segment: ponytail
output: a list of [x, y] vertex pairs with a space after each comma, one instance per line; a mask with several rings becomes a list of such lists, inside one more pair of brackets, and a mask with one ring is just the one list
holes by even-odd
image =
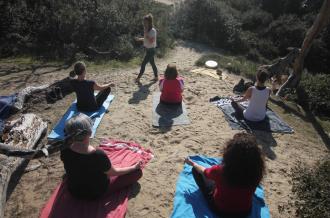
[[77, 76], [84, 74], [82, 73], [86, 70], [86, 66], [84, 62], [78, 61], [80, 62], [75, 63], [74, 68], [74, 70], [70, 72], [70, 76], [73, 75], [73, 77], [77, 75], [79, 75]]

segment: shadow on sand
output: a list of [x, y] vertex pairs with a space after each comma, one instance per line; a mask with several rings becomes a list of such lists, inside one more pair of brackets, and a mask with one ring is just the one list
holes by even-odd
[[150, 93], [150, 89], [149, 89], [152, 85], [156, 83], [158, 81], [153, 81], [147, 84], [143, 85], [140, 83], [138, 83], [138, 85], [139, 89], [135, 92], [134, 92], [132, 97], [129, 99], [128, 103], [131, 104], [139, 104], [140, 101], [146, 100], [148, 96]]
[[290, 107], [284, 102], [279, 99], [270, 98], [270, 101], [275, 104], [279, 106], [285, 110], [286, 112], [291, 113], [305, 121], [312, 124], [315, 130], [321, 138], [323, 142], [330, 151], [330, 140], [329, 136], [325, 131], [321, 125], [317, 120], [313, 114], [309, 109], [303, 108], [305, 115], [298, 111]]
[[273, 160], [275, 160], [277, 156], [276, 155], [272, 148], [273, 147], [277, 146], [277, 142], [276, 141], [273, 137], [271, 132], [261, 131], [256, 130], [252, 131], [252, 134], [256, 136], [258, 145], [261, 145], [263, 153], [270, 159]]

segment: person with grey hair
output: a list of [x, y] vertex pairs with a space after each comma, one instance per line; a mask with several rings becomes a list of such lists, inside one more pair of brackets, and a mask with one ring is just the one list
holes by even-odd
[[[76, 79], [71, 79], [70, 83], [77, 96], [77, 107], [78, 111], [90, 112], [98, 110], [102, 106], [104, 102], [107, 98], [111, 91], [111, 87], [115, 87], [113, 83], [109, 83], [104, 85], [99, 85], [94, 81], [85, 79], [87, 71], [86, 66], [84, 62], [77, 62], [74, 66], [74, 70], [70, 72], [70, 76], [74, 77], [76, 75], [79, 77]], [[94, 90], [100, 91], [95, 97], [94, 95]]]
[[67, 121], [65, 125], [65, 134], [69, 135], [76, 134], [69, 143], [68, 147], [61, 151], [61, 159], [64, 165], [69, 192], [75, 197], [81, 199], [87, 199], [92, 200], [100, 197], [107, 192], [114, 192], [130, 185], [136, 182], [142, 177], [141, 162], [136, 163], [132, 166], [119, 168], [112, 166], [111, 161], [103, 150], [95, 148], [90, 145], [90, 138], [92, 131], [92, 120], [87, 115], [80, 113]]

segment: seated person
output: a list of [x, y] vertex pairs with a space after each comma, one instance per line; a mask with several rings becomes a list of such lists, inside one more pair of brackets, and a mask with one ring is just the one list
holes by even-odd
[[[266, 109], [268, 100], [271, 93], [271, 90], [267, 87], [264, 85], [268, 77], [268, 73], [262, 70], [257, 71], [256, 80], [256, 86], [249, 87], [245, 94], [243, 98], [237, 101], [236, 102], [233, 98], [231, 103], [237, 114], [240, 119], [244, 118], [247, 120], [256, 122], [261, 121], [265, 118], [266, 114]], [[249, 103], [247, 109], [245, 109], [238, 103], [245, 101], [249, 99]]]
[[61, 159], [64, 165], [69, 192], [75, 197], [79, 199], [83, 199], [92, 200], [100, 197], [107, 192], [115, 192], [134, 183], [143, 176], [140, 167], [142, 162], [139, 162], [132, 166], [119, 168], [112, 166], [111, 161], [103, 150], [94, 147], [89, 144], [90, 136], [92, 132], [92, 120], [86, 115], [81, 113], [68, 120], [65, 126], [65, 133], [68, 135], [74, 134], [78, 131], [82, 131], [80, 135], [74, 136], [68, 147], [61, 151]]
[[233, 139], [229, 140], [224, 150], [223, 160], [221, 164], [206, 168], [192, 161], [188, 158], [184, 161], [189, 165], [193, 166], [192, 171], [196, 183], [199, 187], [212, 211], [221, 217], [245, 217], [250, 214], [252, 206], [252, 198], [256, 188], [262, 179], [264, 174], [265, 165], [262, 153], [258, 146], [255, 138], [253, 135], [245, 133], [239, 133], [234, 135]]
[[[74, 70], [69, 75], [77, 75], [79, 78], [71, 80], [71, 85], [76, 94], [77, 98], [77, 107], [78, 111], [91, 112], [96, 111], [102, 106], [104, 102], [107, 98], [111, 91], [111, 87], [115, 84], [110, 83], [103, 85], [98, 85], [95, 81], [89, 80], [85, 80], [86, 74], [87, 72], [85, 64], [82, 62], [77, 62], [74, 66]], [[98, 90], [99, 92], [95, 97], [94, 90]]]
[[182, 102], [182, 93], [184, 89], [184, 84], [183, 79], [179, 78], [177, 69], [175, 65], [171, 64], [169, 64], [166, 69], [165, 73], [164, 78], [161, 79], [159, 83], [160, 91], [161, 91], [160, 102], [166, 104], [181, 104]]

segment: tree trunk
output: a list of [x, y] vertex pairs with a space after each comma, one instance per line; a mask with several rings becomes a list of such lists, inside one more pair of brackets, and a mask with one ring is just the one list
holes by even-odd
[[327, 24], [329, 20], [330, 16], [330, 0], [324, 0], [323, 4], [320, 11], [315, 20], [312, 26], [307, 32], [304, 40], [302, 44], [300, 53], [296, 59], [293, 65], [293, 75], [291, 75], [285, 83], [281, 86], [276, 95], [281, 96], [283, 96], [283, 91], [287, 88], [292, 87], [296, 88], [299, 84], [302, 74], [303, 67], [304, 65], [304, 61], [312, 45], [312, 42]]
[[[31, 149], [37, 146], [40, 139], [47, 129], [47, 123], [43, 122], [39, 117], [34, 114], [24, 114], [19, 118], [11, 122], [5, 129], [3, 136], [3, 140], [6, 145], [16, 147], [27, 149]], [[7, 198], [7, 192], [8, 184], [10, 180], [11, 176], [21, 165], [25, 159], [16, 157], [7, 157], [3, 155], [0, 155], [0, 201], [0, 217], [4, 217], [4, 211]]]

